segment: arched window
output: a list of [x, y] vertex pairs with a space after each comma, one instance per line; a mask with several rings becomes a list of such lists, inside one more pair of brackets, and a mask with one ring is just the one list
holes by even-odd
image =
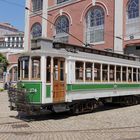
[[86, 16], [86, 30], [87, 36], [86, 34], [87, 42], [87, 43], [91, 43], [103, 41], [104, 39], [104, 12], [102, 8], [98, 6], [96, 7], [94, 7], [89, 10]]
[[40, 37], [42, 34], [42, 27], [40, 23], [35, 23], [32, 27], [31, 31], [32, 37], [33, 38]]
[[130, 19], [134, 18], [139, 17], [139, 0], [130, 0], [128, 4], [128, 19]]
[[139, 0], [129, 0], [127, 6], [126, 11], [127, 9], [126, 14], [126, 38], [129, 40], [136, 39], [140, 37], [140, 9], [139, 11], [140, 7], [140, 3]]
[[66, 16], [62, 16], [58, 18], [56, 22], [56, 34], [67, 32], [69, 32], [69, 21], [67, 17]]
[[67, 17], [66, 16], [62, 16], [58, 18], [55, 24], [56, 28], [56, 34], [55, 38], [58, 39], [59, 37], [59, 41], [66, 42], [68, 42], [68, 34], [67, 34], [69, 31], [69, 21]]

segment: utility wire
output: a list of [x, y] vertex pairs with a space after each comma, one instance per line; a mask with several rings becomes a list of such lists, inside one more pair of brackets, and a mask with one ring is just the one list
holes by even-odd
[[[35, 13], [35, 12], [31, 10], [27, 7], [23, 6], [25, 5], [18, 4], [14, 2], [12, 2], [5, 0], [0, 0], [0, 1], [10, 4], [20, 7], [24, 8], [22, 7], [26, 8], [24, 9], [30, 11], [30, 12]], [[81, 43], [85, 46], [89, 45], [85, 43], [72, 34], [68, 32], [67, 32], [63, 29], [61, 27], [61, 30], [75, 39]], [[57, 26], [52, 22], [46, 18], [40, 15], [37, 15], [40, 17], [45, 20], [51, 24], [55, 27]]]
[[[67, 32], [63, 29], [61, 27], [61, 30], [74, 38], [84, 45], [87, 46], [87, 44], [86, 44], [82, 41], [76, 37], [72, 34], [68, 32]], [[37, 15], [40, 17], [45, 20], [51, 24], [55, 27], [57, 26], [52, 22], [46, 18], [40, 15]], [[33, 13], [35, 13], [27, 7], [25, 7], [25, 9]]]
[[[13, 2], [6, 0], [0, 0], [2, 2], [17, 6], [25, 9], [33, 13], [35, 13], [35, 12], [31, 10], [27, 7], [26, 7], [23, 5]], [[112, 33], [108, 32], [105, 32], [103, 33], [109, 36], [112, 36], [119, 39], [124, 40], [124, 37], [125, 35], [126, 37], [129, 36], [129, 34], [123, 35], [118, 36], [114, 36]], [[77, 40], [85, 46], [86, 46], [90, 44], [87, 44], [82, 41], [76, 37], [72, 34], [68, 32], [64, 31], [66, 30], [61, 29], [62, 31], [68, 34]], [[51, 24], [55, 27], [57, 26], [52, 22], [46, 18], [40, 15], [37, 15], [40, 17], [45, 20]], [[139, 33], [140, 33], [140, 32], [137, 32], [132, 34], [135, 35]], [[124, 36], [122, 37], [120, 36]]]
[[0, 0], [1, 2], [6, 3], [19, 7], [24, 8], [25, 6], [17, 3], [6, 0]]

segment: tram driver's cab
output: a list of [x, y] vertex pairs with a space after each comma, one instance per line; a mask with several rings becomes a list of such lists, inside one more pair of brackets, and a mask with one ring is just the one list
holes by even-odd
[[[23, 56], [19, 58], [18, 63], [18, 79], [19, 81], [34, 82], [41, 82], [42, 84], [42, 90], [39, 91], [43, 94], [46, 94], [52, 97], [52, 102], [57, 103], [66, 101], [65, 100], [66, 87], [66, 83], [65, 64], [65, 59], [63, 58], [58, 57], [42, 56]], [[50, 91], [45, 87], [49, 87]], [[51, 93], [47, 93], [45, 92], [49, 92]]]

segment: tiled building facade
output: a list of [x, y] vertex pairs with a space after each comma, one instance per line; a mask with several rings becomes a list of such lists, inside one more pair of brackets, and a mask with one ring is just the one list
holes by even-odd
[[40, 37], [52, 39], [73, 44], [81, 45], [83, 46], [87, 44], [94, 48], [104, 50], [109, 50], [120, 53], [123, 53], [123, 49], [127, 47], [135, 46], [135, 45], [139, 46], [140, 40], [140, 0], [26, 0], [26, 6], [31, 10], [26, 10], [26, 15], [25, 38], [25, 44], [26, 50], [30, 49], [30, 39]]

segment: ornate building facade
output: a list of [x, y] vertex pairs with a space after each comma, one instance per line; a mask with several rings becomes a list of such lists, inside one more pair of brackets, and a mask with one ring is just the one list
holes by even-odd
[[72, 44], [80, 45], [85, 46], [89, 46], [98, 49], [111, 51], [119, 53], [123, 53], [126, 48], [132, 47], [139, 46], [140, 40], [140, 0], [26, 0], [26, 6], [30, 10], [26, 10], [26, 14], [25, 39], [25, 49], [28, 50], [30, 49], [30, 40], [35, 38], [40, 37], [51, 39], [57, 41], [66, 42]]
[[9, 64], [7, 68], [7, 71], [0, 71], [0, 86], [2, 86], [7, 82], [11, 81], [12, 82], [16, 82], [17, 80], [17, 60], [20, 53], [24, 51], [24, 48], [23, 44], [24, 40], [24, 34], [25, 33], [21, 32], [10, 24], [8, 23], [0, 23], [0, 53], [2, 53], [7, 59]]

